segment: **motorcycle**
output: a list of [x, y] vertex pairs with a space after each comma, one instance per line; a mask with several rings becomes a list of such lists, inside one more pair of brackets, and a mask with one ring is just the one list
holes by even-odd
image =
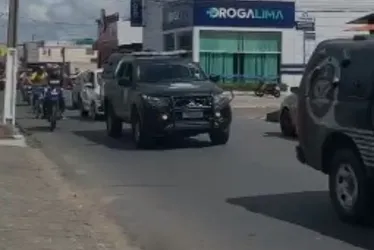
[[46, 97], [46, 101], [47, 107], [46, 106], [47, 118], [48, 122], [49, 120], [50, 126], [50, 131], [54, 131], [56, 127], [57, 123], [57, 122], [61, 117], [60, 102], [60, 98], [62, 98], [62, 90], [59, 86], [59, 81], [52, 81], [54, 80], [50, 81], [50, 87], [47, 89], [45, 99]]
[[259, 97], [263, 97], [265, 94], [268, 95], [272, 95], [277, 98], [281, 97], [280, 96], [280, 88], [278, 83], [268, 83], [262, 82], [258, 85], [260, 86], [255, 90], [255, 95]]
[[39, 86], [37, 86], [32, 88], [32, 96], [31, 96], [33, 112], [35, 116], [37, 119], [41, 117], [43, 113], [43, 107], [44, 97], [45, 87]]

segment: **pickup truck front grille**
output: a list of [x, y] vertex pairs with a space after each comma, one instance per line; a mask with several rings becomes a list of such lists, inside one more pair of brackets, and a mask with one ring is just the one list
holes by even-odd
[[183, 97], [175, 97], [173, 98], [174, 108], [184, 108], [182, 109], [189, 108], [204, 108], [211, 107], [212, 105], [212, 97], [210, 96], [187, 96]]

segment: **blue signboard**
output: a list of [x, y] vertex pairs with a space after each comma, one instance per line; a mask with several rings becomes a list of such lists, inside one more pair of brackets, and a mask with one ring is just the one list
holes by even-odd
[[142, 0], [131, 0], [130, 4], [131, 6], [130, 14], [130, 18], [131, 26], [135, 27], [139, 27], [143, 26], [143, 11]]
[[183, 1], [179, 1], [177, 2], [173, 2], [165, 3], [163, 9], [163, 29], [166, 30], [174, 29], [179, 28], [188, 27], [193, 25], [193, 5], [191, 2]]
[[279, 28], [293, 28], [295, 25], [295, 6], [294, 2], [255, 1], [223, 1], [218, 0], [214, 1], [194, 1], [194, 25], [199, 26], [216, 26], [220, 27], [224, 26], [229, 27], [256, 27]]

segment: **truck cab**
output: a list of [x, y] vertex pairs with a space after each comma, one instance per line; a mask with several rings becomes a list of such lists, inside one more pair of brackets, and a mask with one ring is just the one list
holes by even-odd
[[208, 133], [213, 144], [224, 144], [228, 143], [232, 115], [230, 104], [233, 97], [231, 93], [226, 93], [215, 83], [219, 80], [219, 76], [207, 76], [200, 66], [189, 59], [179, 56], [178, 51], [172, 52], [136, 52], [128, 54], [116, 54], [110, 57], [107, 65], [104, 69], [103, 75], [105, 83], [105, 98], [104, 102], [107, 130], [108, 136], [117, 137], [122, 133], [122, 122], [131, 124], [134, 143], [138, 147], [147, 147], [153, 144], [156, 138], [175, 135], [186, 137], [193, 136], [204, 133]]

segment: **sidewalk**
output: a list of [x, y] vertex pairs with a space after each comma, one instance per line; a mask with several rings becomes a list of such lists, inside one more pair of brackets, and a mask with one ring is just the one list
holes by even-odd
[[128, 246], [125, 235], [90, 203], [80, 193], [73, 191], [58, 174], [57, 167], [44, 156], [39, 149], [16, 147], [9, 147], [1, 146], [0, 151], [0, 202], [1, 206], [0, 215], [0, 249], [25, 250], [33, 250], [50, 249], [56, 250], [103, 249], [107, 250], [118, 249], [124, 250], [135, 249]]

